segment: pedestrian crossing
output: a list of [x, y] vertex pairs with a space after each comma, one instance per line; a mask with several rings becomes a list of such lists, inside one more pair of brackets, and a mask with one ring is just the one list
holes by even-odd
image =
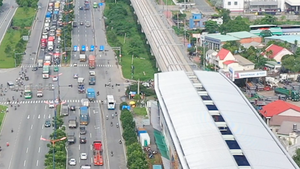
[[[90, 65], [86, 64], [71, 64], [68, 66], [73, 67], [87, 67]], [[115, 65], [105, 64], [96, 64], [96, 67], [105, 67], [107, 68], [112, 67]], [[29, 68], [36, 67], [36, 65], [22, 65], [21, 68]], [[61, 67], [62, 67], [62, 65], [52, 65], [49, 67], [56, 67], [54, 66]], [[68, 67], [67, 65], [66, 67]]]
[[[17, 101], [5, 102], [0, 102], [0, 105], [18, 104], [47, 104], [50, 102], [48, 101], [52, 101], [54, 100], [22, 100], [18, 102]], [[73, 100], [61, 100], [62, 103], [79, 103], [82, 101], [80, 100], [75, 99]], [[97, 100], [94, 102], [98, 103], [101, 103], [101, 100]]]

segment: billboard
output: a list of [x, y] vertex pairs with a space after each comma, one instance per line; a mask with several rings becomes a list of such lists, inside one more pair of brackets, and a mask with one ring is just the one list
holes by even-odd
[[241, 72], [237, 73], [237, 79], [248, 78], [264, 77], [267, 76], [267, 71], [253, 71], [249, 72]]

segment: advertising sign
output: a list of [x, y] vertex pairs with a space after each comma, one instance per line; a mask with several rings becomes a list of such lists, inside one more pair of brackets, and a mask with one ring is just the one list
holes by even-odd
[[235, 72], [233, 68], [231, 67], [229, 67], [230, 77], [230, 78], [233, 82], [235, 79]]
[[240, 72], [237, 74], [237, 78], [239, 79], [246, 78], [252, 78], [259, 77], [263, 77], [267, 76], [267, 72], [265, 71], [255, 71], [251, 72]]

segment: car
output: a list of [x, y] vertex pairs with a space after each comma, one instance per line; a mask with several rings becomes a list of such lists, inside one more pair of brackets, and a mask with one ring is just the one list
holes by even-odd
[[83, 25], [84, 24], [82, 20], [80, 23], [80, 25]]
[[87, 160], [87, 153], [81, 153], [80, 158], [82, 160]]
[[53, 76], [53, 80], [52, 78], [53, 82], [54, 82], [58, 81], [58, 77], [57, 76]]
[[89, 21], [88, 21], [85, 23], [86, 27], [90, 27], [91, 26]]
[[37, 71], [38, 70], [38, 66], [37, 68], [36, 66], [32, 68], [32, 71]]
[[73, 105], [71, 105], [70, 108], [71, 111], [75, 111], [76, 109], [77, 108]]
[[78, 74], [74, 74], [73, 77], [74, 79], [78, 79]]
[[49, 104], [49, 108], [54, 108], [55, 107], [54, 102], [55, 101], [51, 100], [47, 103]]
[[80, 144], [85, 144], [86, 142], [86, 137], [80, 136]]
[[83, 9], [82, 5], [81, 7], [79, 7], [80, 10], [84, 10]]
[[73, 158], [69, 160], [69, 165], [72, 166], [76, 166], [76, 160]]
[[45, 122], [44, 126], [47, 127], [45, 128], [51, 127], [51, 123], [50, 119], [47, 119]]

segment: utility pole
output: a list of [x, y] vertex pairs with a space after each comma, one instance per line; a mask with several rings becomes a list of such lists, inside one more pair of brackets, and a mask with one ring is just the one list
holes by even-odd
[[137, 90], [137, 94], [140, 94], [140, 82], [138, 78]]

